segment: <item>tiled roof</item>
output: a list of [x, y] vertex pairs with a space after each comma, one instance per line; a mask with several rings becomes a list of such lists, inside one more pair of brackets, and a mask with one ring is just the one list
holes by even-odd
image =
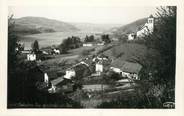
[[114, 61], [113, 61], [111, 65], [113, 67], [118, 68], [125, 72], [134, 73], [139, 73], [142, 68], [142, 66], [140, 64], [131, 62], [123, 61], [122, 61], [118, 59]]
[[142, 66], [141, 65], [137, 63], [125, 62], [125, 63], [122, 68], [123, 71], [134, 73], [139, 73], [140, 69], [141, 71]]
[[63, 77], [60, 77], [51, 81], [51, 84], [55, 85], [54, 86], [60, 83], [64, 80]]

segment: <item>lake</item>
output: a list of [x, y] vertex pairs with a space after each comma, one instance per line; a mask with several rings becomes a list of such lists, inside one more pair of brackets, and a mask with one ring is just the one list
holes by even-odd
[[84, 39], [86, 35], [94, 35], [98, 36], [98, 35], [103, 33], [101, 32], [92, 32], [82, 31], [79, 31], [75, 32], [62, 32], [46, 33], [36, 34], [26, 35], [22, 36], [20, 41], [24, 43], [25, 45], [25, 49], [31, 49], [31, 45], [36, 39], [39, 43], [40, 48], [54, 45], [58, 45], [62, 43], [62, 41], [68, 37], [74, 36], [78, 36], [79, 37], [83, 40]]

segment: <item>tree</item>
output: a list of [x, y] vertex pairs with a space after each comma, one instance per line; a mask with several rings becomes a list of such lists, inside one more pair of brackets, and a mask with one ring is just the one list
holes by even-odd
[[93, 42], [94, 40], [94, 36], [92, 35], [88, 36], [86, 36], [84, 41], [87, 42]]
[[58, 47], [62, 54], [63, 52], [64, 54], [67, 53], [67, 49], [68, 50], [66, 46], [64, 45], [66, 44], [60, 44]]
[[[166, 7], [162, 7], [158, 8], [157, 17], [156, 23], [154, 27], [154, 32], [148, 35], [147, 35], [143, 38], [148, 49], [148, 52], [145, 56], [145, 58], [136, 57], [136, 61], [141, 64], [143, 65], [143, 69], [140, 73], [141, 79], [144, 78], [148, 80], [150, 77], [152, 80], [152, 86], [150, 82], [149, 83], [150, 87], [149, 87], [143, 83], [141, 88], [145, 87], [144, 88], [148, 87], [148, 90], [144, 91], [143, 94], [146, 93], [145, 95], [148, 100], [151, 107], [162, 107], [162, 103], [165, 101], [174, 101], [174, 93], [173, 95], [175, 88], [175, 72], [176, 52], [176, 7], [174, 6], [170, 6]], [[149, 51], [150, 51], [153, 50], [157, 51], [157, 54], [151, 54]], [[173, 92], [171, 93], [168, 92], [172, 90]], [[151, 92], [153, 94], [148, 94]], [[173, 97], [168, 97], [168, 96], [172, 96]], [[141, 91], [143, 90], [142, 88]]]
[[87, 34], [84, 40], [84, 42], [88, 42], [89, 38]]
[[74, 49], [80, 47], [81, 43], [81, 41], [79, 37], [71, 36], [73, 37], [68, 37], [68, 38], [63, 40], [63, 41], [58, 47], [61, 52], [62, 50], [62, 53], [68, 53], [66, 52], [70, 49]]
[[162, 7], [158, 8], [157, 17], [158, 17], [157, 25], [155, 28], [154, 33], [146, 37], [146, 45], [150, 48], [156, 49], [160, 54], [161, 55], [156, 63], [157, 63], [157, 67], [155, 67], [158, 71], [159, 72], [156, 76], [163, 80], [164, 81], [175, 81], [175, 73], [176, 47], [176, 7], [174, 6], [170, 6], [166, 7]]
[[34, 53], [38, 53], [39, 49], [39, 44], [37, 40], [36, 39], [32, 45], [32, 49]]
[[108, 34], [105, 34], [101, 36], [103, 42], [104, 41], [106, 43], [110, 43], [111, 41]]
[[67, 53], [68, 49], [69, 51], [68, 43], [68, 39], [64, 39], [63, 41], [58, 47], [62, 54], [63, 53]]
[[141, 74], [143, 77], [147, 78], [151, 72], [151, 75], [155, 81], [155, 82], [160, 83], [176, 82], [175, 81], [175, 74], [176, 46], [176, 7], [172, 6], [167, 6], [169, 7], [163, 7], [157, 8], [158, 10], [155, 21], [154, 30], [152, 34], [146, 35], [143, 38], [148, 49], [148, 51], [154, 50], [157, 51], [157, 54], [150, 54], [150, 52], [147, 52], [146, 56], [145, 54], [145, 58], [142, 58], [136, 57], [136, 61], [141, 64], [143, 65], [143, 70]]
[[15, 66], [17, 57], [16, 49], [17, 45], [17, 41], [18, 37], [15, 31], [15, 24], [13, 20], [13, 15], [12, 15], [8, 17], [8, 69], [11, 70], [9, 69], [14, 69], [13, 67]]

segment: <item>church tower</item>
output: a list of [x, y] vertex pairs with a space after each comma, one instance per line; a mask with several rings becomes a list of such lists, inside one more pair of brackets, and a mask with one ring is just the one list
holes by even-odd
[[148, 19], [147, 25], [150, 32], [151, 34], [153, 32], [154, 28], [154, 19], [153, 15], [150, 15]]

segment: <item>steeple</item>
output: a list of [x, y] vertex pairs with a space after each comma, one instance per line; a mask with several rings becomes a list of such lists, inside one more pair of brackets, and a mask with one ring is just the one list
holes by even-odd
[[147, 25], [150, 32], [152, 33], [154, 29], [154, 18], [152, 14], [151, 14], [148, 19], [148, 23], [147, 21], [148, 24]]
[[148, 17], [150, 18], [154, 18], [152, 14]]

